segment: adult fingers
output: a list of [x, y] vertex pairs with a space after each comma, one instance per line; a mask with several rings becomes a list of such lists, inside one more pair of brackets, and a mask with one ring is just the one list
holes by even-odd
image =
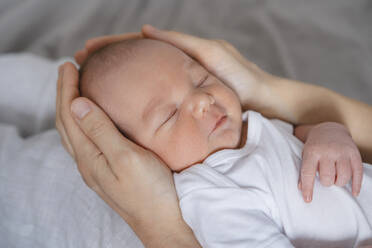
[[300, 177], [300, 181], [303, 198], [304, 198], [305, 202], [311, 202], [312, 200], [313, 190], [316, 173], [318, 166], [318, 159], [306, 152], [305, 152], [303, 156], [303, 160], [301, 170]]
[[143, 37], [142, 33], [137, 32], [133, 32], [133, 33], [120, 34], [116, 35], [110, 35], [93, 38], [86, 41], [84, 49], [77, 51], [74, 56], [76, 61], [79, 65], [83, 64], [89, 55], [90, 54], [107, 45], [112, 43], [117, 42], [122, 40], [139, 38], [143, 38]]
[[[129, 220], [130, 215], [122, 208], [105, 192], [103, 188], [99, 187], [95, 187], [97, 188], [93, 188], [93, 189], [100, 197], [102, 199], [117, 213], [128, 222]], [[112, 182], [111, 185], [113, 185]]]
[[337, 178], [335, 182], [336, 185], [339, 186], [343, 186], [347, 184], [351, 178], [352, 174], [352, 170], [351, 168], [349, 159], [341, 159], [336, 162], [337, 173]]
[[[145, 37], [155, 39], [169, 43], [180, 49], [195, 59], [222, 80], [233, 88], [238, 93], [239, 97], [244, 98], [240, 92], [243, 92], [247, 90], [246, 88], [249, 83], [240, 84], [236, 82], [255, 82], [257, 77], [260, 77], [260, 81], [264, 82], [263, 77], [268, 74], [258, 68], [255, 64], [247, 60], [229, 43], [223, 40], [213, 40], [205, 39], [182, 33], [173, 31], [160, 30], [148, 25], [143, 25], [142, 30]], [[241, 87], [244, 90], [240, 90]]]
[[362, 183], [363, 173], [363, 169], [362, 160], [360, 154], [361, 153], [355, 153], [351, 158], [350, 163], [351, 161], [352, 173], [352, 192], [354, 196], [358, 196], [359, 195]]
[[330, 186], [334, 184], [335, 182], [336, 171], [335, 164], [334, 160], [326, 158], [324, 158], [319, 161], [319, 175], [320, 181], [323, 186]]
[[77, 51], [74, 56], [76, 62], [80, 65], [82, 65], [87, 58], [88, 56], [88, 51], [85, 47], [84, 49], [80, 50]]
[[56, 92], [56, 115], [55, 124], [61, 138], [61, 141], [64, 147], [69, 153], [73, 158], [75, 156], [72, 147], [68, 138], [64, 127], [62, 123], [61, 116], [61, 98], [62, 98], [61, 94], [62, 90], [61, 91], [62, 86], [63, 76], [63, 66], [62, 64], [59, 68], [59, 69]]
[[138, 32], [132, 32], [134, 33], [129, 33], [114, 35], [110, 35], [98, 37], [87, 40], [85, 44], [85, 48], [89, 51], [92, 51], [98, 49], [111, 43], [123, 40], [130, 39], [143, 38], [143, 37], [142, 33]]
[[206, 54], [209, 51], [214, 54], [221, 51], [226, 52], [233, 57], [243, 64], [251, 66], [255, 66], [254, 64], [248, 61], [241, 55], [237, 49], [228, 42], [224, 40], [213, 40], [205, 39], [180, 32], [163, 30], [157, 29], [150, 25], [145, 25], [142, 27], [142, 31], [145, 37], [151, 38], [163, 41], [171, 44], [177, 47], [196, 59], [201, 62], [204, 62]]
[[251, 69], [258, 70], [260, 70], [257, 65], [247, 60], [235, 47], [228, 42], [224, 40], [215, 40], [225, 49], [237, 60], [242, 64], [246, 66]]
[[102, 163], [102, 159], [98, 159], [101, 153], [96, 147], [84, 134], [76, 123], [70, 111], [72, 101], [79, 96], [78, 85], [78, 73], [76, 67], [72, 63], [68, 62], [63, 65], [63, 69], [60, 93], [60, 108], [59, 106], [61, 124], [64, 128], [67, 138], [70, 142], [73, 151], [75, 155], [75, 161], [77, 162], [78, 168], [86, 184], [91, 188], [95, 188], [97, 183], [92, 176], [90, 165]]
[[142, 28], [142, 32], [145, 37], [151, 38], [163, 41], [171, 44], [177, 47], [198, 60], [204, 59], [199, 56], [208, 49], [209, 49], [211, 45], [211, 41], [206, 39], [201, 38], [186, 34], [178, 32], [161, 30], [157, 29], [150, 25], [144, 25]]
[[87, 136], [105, 156], [113, 171], [117, 177], [116, 173], [125, 162], [122, 161], [123, 157], [129, 160], [138, 153], [139, 147], [121, 134], [106, 114], [97, 106], [87, 98], [80, 97], [74, 100], [71, 106], [72, 112], [76, 115], [79, 126]]

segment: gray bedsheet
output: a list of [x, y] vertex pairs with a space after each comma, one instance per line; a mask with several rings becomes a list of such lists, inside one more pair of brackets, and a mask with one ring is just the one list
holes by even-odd
[[77, 0], [0, 0], [0, 52], [28, 51], [52, 58], [58, 58], [62, 56], [72, 56], [75, 51], [83, 46], [86, 39], [101, 35], [138, 31], [143, 24], [150, 23], [160, 28], [173, 29], [208, 38], [224, 39], [232, 43], [249, 59], [271, 73], [328, 87], [353, 98], [372, 104], [372, 0], [364, 0], [217, 0]]

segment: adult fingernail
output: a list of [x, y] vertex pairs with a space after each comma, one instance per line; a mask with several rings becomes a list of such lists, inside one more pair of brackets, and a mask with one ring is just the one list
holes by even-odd
[[312, 197], [311, 196], [306, 196], [305, 201], [309, 203], [310, 201], [311, 203]]
[[58, 69], [59, 74], [62, 74], [64, 69], [64, 66], [62, 65], [60, 65]]
[[147, 24], [145, 25], [144, 26], [145, 29], [146, 27], [147, 31], [151, 32], [155, 32], [160, 31], [153, 26], [148, 24]]
[[302, 190], [302, 183], [300, 181], [298, 184], [298, 189], [301, 190]]
[[88, 102], [85, 101], [81, 99], [77, 99], [75, 100], [74, 100], [71, 106], [71, 110], [75, 115], [78, 119], [82, 119], [84, 116], [90, 112], [91, 108]]

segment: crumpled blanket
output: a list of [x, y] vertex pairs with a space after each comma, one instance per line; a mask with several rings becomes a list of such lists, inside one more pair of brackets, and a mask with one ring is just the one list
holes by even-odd
[[143, 247], [141, 242], [127, 224], [110, 207], [85, 185], [78, 171], [74, 161], [61, 145], [59, 135], [54, 127], [57, 68], [66, 58], [56, 61], [52, 61], [29, 54], [7, 54], [0, 56], [0, 72], [1, 76], [0, 93], [0, 247], [54, 247]]

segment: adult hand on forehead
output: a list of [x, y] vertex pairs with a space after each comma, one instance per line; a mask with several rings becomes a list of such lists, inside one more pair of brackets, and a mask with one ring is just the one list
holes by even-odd
[[[86, 98], [80, 96], [78, 88], [78, 71], [72, 63], [68, 62], [61, 66], [57, 86], [56, 113], [56, 126], [60, 134], [63, 145], [74, 158], [85, 183], [93, 190], [115, 211], [131, 226], [146, 247], [169, 247], [178, 246], [177, 234], [185, 241], [186, 236], [193, 247], [199, 247], [197, 242], [191, 231], [182, 219], [171, 171], [155, 154], [139, 146], [122, 136], [104, 112], [96, 105]], [[172, 244], [172, 237], [177, 241]]]
[[158, 40], [169, 43], [182, 50], [187, 54], [195, 59], [207, 69], [234, 90], [238, 96], [242, 104], [244, 109], [254, 109], [264, 113], [268, 107], [264, 99], [271, 92], [268, 88], [270, 83], [273, 79], [273, 76], [263, 71], [253, 63], [244, 58], [231, 44], [223, 40], [209, 40], [178, 32], [161, 30], [155, 28], [149, 25], [144, 25], [142, 29], [142, 33], [133, 33], [117, 35], [104, 36], [88, 40], [84, 48], [75, 54], [75, 59], [78, 64], [82, 64], [90, 54], [108, 44], [122, 40], [136, 38], [149, 38]]
[[129, 39], [142, 38], [144, 36], [140, 33], [133, 32], [135, 33], [130, 33], [115, 35], [110, 35], [93, 38], [86, 41], [85, 46], [84, 48], [76, 52], [74, 57], [75, 57], [76, 62], [81, 66], [91, 53], [92, 53], [109, 44], [120, 41]]
[[262, 111], [265, 105], [263, 97], [257, 97], [267, 95], [269, 91], [268, 85], [272, 80], [273, 76], [265, 72], [253, 63], [244, 58], [235, 47], [223, 40], [211, 40], [197, 37], [179, 32], [160, 30], [148, 25], [143, 25], [142, 32], [144, 37], [158, 40], [169, 43], [180, 49], [203, 65], [207, 69], [235, 91], [239, 98], [244, 109], [252, 108], [257, 110]]

